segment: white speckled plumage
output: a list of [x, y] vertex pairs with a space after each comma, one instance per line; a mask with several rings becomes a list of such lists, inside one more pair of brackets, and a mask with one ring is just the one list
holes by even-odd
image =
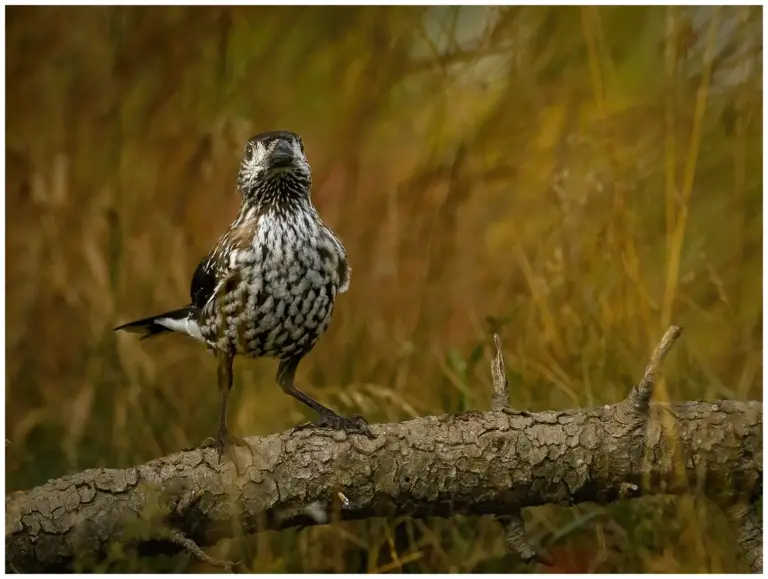
[[322, 222], [307, 201], [288, 213], [275, 206], [264, 207], [257, 215], [234, 226], [249, 230], [247, 242], [228, 250], [221, 246], [223, 266], [219, 274], [219, 290], [214, 292], [197, 319], [202, 337], [213, 348], [251, 357], [283, 357], [304, 354], [314, 346], [329, 324], [337, 294], [346, 290], [349, 284], [343, 247]]

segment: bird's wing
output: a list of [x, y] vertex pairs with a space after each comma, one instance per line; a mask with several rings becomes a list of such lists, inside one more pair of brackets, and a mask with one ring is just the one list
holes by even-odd
[[238, 261], [237, 256], [243, 251], [251, 251], [257, 221], [253, 220], [243, 224], [233, 225], [219, 239], [208, 255], [203, 258], [198, 265], [193, 275], [190, 291], [192, 304], [202, 309], [216, 296], [218, 289], [233, 284], [233, 278], [239, 278]]
[[216, 273], [213, 261], [210, 254], [202, 259], [198, 265], [192, 277], [190, 292], [192, 305], [202, 309], [209, 300], [213, 294], [216, 286]]
[[339, 293], [344, 293], [349, 287], [351, 272], [351, 268], [348, 261], [346, 251], [340, 240], [335, 235], [328, 227], [323, 225], [323, 231], [331, 243], [335, 248], [338, 256], [337, 271], [339, 278]]

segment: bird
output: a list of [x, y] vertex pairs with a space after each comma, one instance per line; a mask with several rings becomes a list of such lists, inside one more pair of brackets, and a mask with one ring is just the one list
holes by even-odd
[[256, 134], [245, 143], [237, 181], [241, 201], [238, 214], [193, 272], [190, 289], [190, 302], [183, 307], [120, 325], [113, 330], [138, 334], [144, 339], [175, 333], [185, 335], [205, 345], [216, 357], [219, 398], [218, 430], [212, 444], [217, 450], [219, 462], [225, 447], [245, 442], [230, 433], [226, 421], [228, 395], [233, 386], [233, 365], [235, 357], [278, 359], [276, 381], [283, 391], [315, 411], [320, 418], [298, 428], [312, 427], [333, 429], [372, 437], [367, 421], [360, 415], [343, 417], [296, 388], [295, 377], [299, 363], [313, 348], [329, 326], [337, 297], [350, 287], [351, 269], [345, 248], [340, 240], [322, 220], [311, 199], [312, 174], [301, 137], [292, 131], [276, 130]]

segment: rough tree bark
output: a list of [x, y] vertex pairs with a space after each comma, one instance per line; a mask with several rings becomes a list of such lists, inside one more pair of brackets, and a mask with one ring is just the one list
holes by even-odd
[[499, 339], [492, 367], [495, 389], [491, 411], [426, 417], [400, 423], [372, 425], [373, 439], [320, 430], [297, 430], [248, 440], [249, 447], [236, 447], [218, 463], [214, 449], [195, 449], [176, 453], [133, 468], [89, 470], [6, 496], [6, 567], [7, 571], [42, 572], [73, 569], [77, 561], [87, 565], [104, 558], [112, 542], [139, 549], [150, 546], [153, 552], [186, 549], [202, 560], [231, 569], [233, 563], [211, 559], [201, 548], [224, 538], [265, 529], [325, 523], [330, 520], [402, 515], [415, 517], [494, 514], [504, 527], [509, 547], [526, 560], [548, 561], [528, 543], [520, 512], [521, 507], [549, 504], [603, 503], [654, 494], [700, 493], [724, 508], [752, 572], [762, 572], [762, 525], [754, 505], [762, 494], [762, 403], [729, 401], [688, 402], [666, 405], [649, 404], [655, 372], [681, 330], [673, 325], [661, 341], [642, 380], [621, 403], [595, 408], [532, 413], [507, 409], [509, 400]]

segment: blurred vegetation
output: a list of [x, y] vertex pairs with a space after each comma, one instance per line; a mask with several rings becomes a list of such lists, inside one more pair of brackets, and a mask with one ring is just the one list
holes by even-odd
[[[215, 360], [194, 342], [177, 336], [146, 342], [110, 331], [116, 324], [184, 304], [193, 268], [237, 212], [235, 178], [244, 140], [257, 131], [286, 127], [303, 135], [314, 173], [313, 200], [348, 248], [353, 270], [351, 290], [340, 299], [330, 331], [299, 369], [299, 383], [311, 395], [343, 412], [362, 412], [371, 422], [489, 407], [491, 332], [503, 336], [514, 407], [536, 410], [618, 402], [641, 374], [653, 345], [671, 321], [687, 330], [670, 358], [658, 399], [762, 399], [762, 7], [540, 7], [175, 7], [9, 7], [6, 12], [6, 204], [7, 210], [6, 483], [9, 491], [92, 466], [127, 466], [198, 443], [216, 430]], [[747, 570], [720, 512], [693, 498], [657, 498], [597, 507], [527, 509], [532, 537], [550, 549], [558, 571], [722, 572]], [[369, 520], [221, 542], [211, 553], [244, 561], [254, 571], [532, 571], [506, 552], [501, 529], [493, 520]], [[310, 418], [304, 408], [276, 387], [274, 362], [238, 360], [229, 423], [238, 434], [268, 434]], [[211, 570], [183, 556], [114, 562], [122, 570]]]

